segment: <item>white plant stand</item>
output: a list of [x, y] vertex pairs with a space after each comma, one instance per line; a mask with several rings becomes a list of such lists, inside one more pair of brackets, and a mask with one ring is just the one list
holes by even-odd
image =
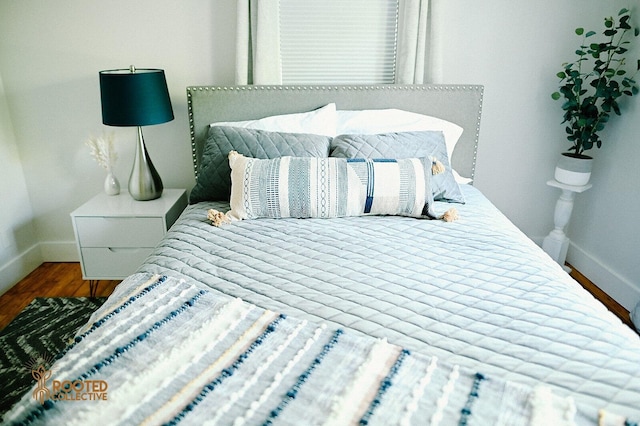
[[555, 228], [544, 238], [542, 248], [548, 254], [569, 273], [569, 268], [564, 265], [570, 240], [565, 234], [565, 230], [570, 220], [574, 203], [575, 194], [584, 192], [592, 187], [590, 183], [580, 186], [566, 185], [553, 179], [546, 182], [549, 186], [561, 189], [562, 192], [556, 204], [554, 216], [554, 224]]

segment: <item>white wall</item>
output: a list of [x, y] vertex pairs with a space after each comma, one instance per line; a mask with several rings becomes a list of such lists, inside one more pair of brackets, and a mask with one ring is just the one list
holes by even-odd
[[[557, 155], [568, 147], [565, 140], [560, 103], [552, 100], [549, 95], [557, 89], [558, 80], [555, 76], [564, 62], [572, 61], [581, 39], [572, 33], [576, 26], [599, 30], [604, 17], [614, 15], [623, 7], [633, 7], [635, 25], [640, 23], [639, 1], [573, 0], [569, 1], [543, 0], [516, 2], [509, 0], [493, 0], [480, 2], [473, 0], [433, 0], [436, 69], [433, 74], [437, 81], [446, 83], [467, 82], [485, 84], [485, 92], [476, 184], [525, 233], [538, 242], [553, 228], [553, 210], [559, 191], [546, 186], [545, 182], [552, 177]], [[567, 259], [630, 310], [640, 298], [640, 223], [637, 219], [640, 209], [640, 166], [640, 127], [638, 98], [624, 100], [622, 119], [613, 119], [604, 135], [604, 149], [589, 151], [596, 159], [592, 177], [593, 189], [578, 196], [568, 234], [573, 242]], [[640, 40], [636, 40], [635, 56], [640, 57]]]
[[[26, 0], [0, 2], [0, 66], [27, 187], [33, 209], [33, 221], [45, 260], [76, 259], [69, 212], [101, 189], [104, 172], [94, 163], [83, 143], [89, 135], [114, 129], [120, 158], [116, 171], [123, 185], [127, 181], [135, 136], [131, 129], [107, 128], [101, 124], [97, 71], [131, 65], [164, 68], [167, 77], [176, 117], [173, 122], [144, 129], [149, 152], [167, 187], [189, 187], [193, 185], [187, 122], [185, 86], [196, 84], [233, 84], [235, 43], [235, 1], [226, 0], [193, 0], [180, 2], [165, 0], [112, 1], [86, 0]], [[556, 73], [563, 62], [572, 59], [577, 42], [572, 30], [578, 26], [600, 27], [602, 19], [630, 3], [625, 0], [544, 0], [516, 2], [508, 0], [432, 0], [434, 39], [432, 78], [436, 83], [476, 83], [486, 85], [476, 185], [528, 235], [539, 242], [552, 228], [552, 215], [558, 192], [544, 184], [552, 175], [557, 155], [566, 148], [559, 104], [552, 101], [549, 94], [557, 87]], [[615, 281], [612, 295], [620, 288], [640, 290], [637, 256], [640, 227], [631, 215], [640, 211], [637, 185], [630, 185], [634, 159], [640, 158], [640, 144], [619, 143], [596, 152], [596, 166], [593, 177], [594, 189], [578, 197], [570, 234], [576, 245], [570, 252], [586, 254], [569, 258], [584, 272], [597, 263], [596, 272], [603, 282], [593, 279], [605, 289], [614, 273], [622, 280]], [[615, 139], [637, 139], [639, 120], [623, 117], [607, 135]], [[626, 213], [615, 213], [619, 219], [611, 220], [613, 198], [624, 199]], [[629, 116], [638, 112], [635, 98], [625, 106]], [[625, 196], [616, 196], [623, 187]]]
[[[577, 266], [586, 275], [607, 290], [609, 294], [629, 309], [633, 308], [634, 302], [640, 299], [634, 289], [640, 289], [640, 166], [640, 97], [624, 100], [624, 112], [622, 117], [614, 117], [606, 130], [602, 149], [592, 152], [595, 159], [592, 177], [593, 188], [579, 197], [575, 204], [575, 216], [569, 231], [573, 237], [574, 245], [568, 256], [568, 260]], [[636, 0], [631, 3], [636, 14], [634, 21], [635, 25], [640, 25], [640, 1]], [[637, 38], [629, 57], [640, 58], [640, 38]], [[640, 82], [640, 72], [635, 79]]]
[[0, 1], [0, 70], [5, 80], [5, 89], [34, 214], [33, 220], [45, 260], [77, 260], [69, 213], [103, 188], [104, 171], [92, 160], [84, 143], [89, 136], [115, 130], [119, 160], [115, 171], [125, 188], [132, 162], [135, 130], [131, 128], [113, 128], [101, 125], [98, 71], [129, 66], [163, 68], [166, 73], [176, 119], [169, 123], [145, 128], [145, 137], [150, 155], [163, 179], [166, 187], [190, 187], [194, 184], [189, 143], [185, 86], [195, 84], [229, 84], [233, 82], [233, 61], [235, 46], [235, 2], [203, 0], [180, 2], [164, 0], [126, 1], [61, 0]]
[[33, 214], [23, 170], [17, 148], [1, 75], [0, 76], [0, 168], [3, 177], [0, 189], [0, 295], [6, 290], [40, 264], [42, 260], [32, 222]]

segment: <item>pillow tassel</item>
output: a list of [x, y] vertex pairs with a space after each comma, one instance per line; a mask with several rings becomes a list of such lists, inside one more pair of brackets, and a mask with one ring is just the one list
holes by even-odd
[[445, 167], [442, 162], [435, 158], [432, 158], [432, 166], [431, 171], [432, 169], [432, 175], [437, 175], [445, 172]]
[[213, 209], [209, 209], [207, 213], [207, 218], [210, 222], [211, 220], [211, 225], [218, 227], [219, 227], [223, 224], [231, 222], [227, 215], [217, 210]]
[[634, 424], [625, 422], [627, 419], [617, 414], [610, 413], [603, 409], [600, 409], [598, 413], [598, 426], [623, 426], [629, 424]]
[[451, 222], [455, 221], [459, 219], [459, 215], [457, 209], [454, 207], [448, 210], [442, 215], [441, 219], [445, 221], [446, 222]]

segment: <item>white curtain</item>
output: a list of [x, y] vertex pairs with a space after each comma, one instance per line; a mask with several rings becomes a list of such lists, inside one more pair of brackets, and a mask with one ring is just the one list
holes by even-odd
[[[236, 84], [282, 84], [279, 25], [279, 0], [237, 0], [236, 79]], [[398, 26], [396, 84], [422, 84], [424, 80], [428, 26], [428, 18], [429, 0], [399, 0], [399, 21]]]
[[428, 28], [428, 18], [429, 0], [399, 0], [399, 12], [396, 83], [401, 84], [420, 84], [424, 83], [425, 66], [426, 58], [426, 48]]
[[236, 66], [236, 84], [240, 85], [253, 84], [282, 84], [280, 53], [278, 0], [237, 0]]

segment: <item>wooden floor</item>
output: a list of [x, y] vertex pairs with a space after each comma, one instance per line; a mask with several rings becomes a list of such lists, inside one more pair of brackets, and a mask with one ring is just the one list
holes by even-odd
[[578, 282], [597, 299], [603, 303], [609, 310], [615, 314], [627, 325], [635, 331], [638, 332], [631, 321], [629, 312], [622, 306], [578, 271], [573, 268], [570, 264], [567, 264], [571, 269], [570, 275]]
[[[83, 280], [79, 263], [43, 263], [43, 264], [0, 297], [0, 331], [25, 307], [36, 297], [78, 297], [89, 296], [89, 282]], [[571, 276], [590, 292], [627, 325], [634, 329], [629, 316], [629, 312], [577, 271], [572, 269]], [[99, 281], [96, 296], [101, 297], [109, 296], [120, 281], [116, 280], [113, 281]]]
[[[79, 263], [53, 263], [47, 262], [40, 266], [21, 281], [10, 289], [0, 297], [0, 331], [4, 328], [14, 317], [36, 297], [86, 297], [90, 296], [89, 282], [82, 279], [82, 273]], [[100, 281], [95, 295], [101, 297], [109, 296], [120, 281]]]

